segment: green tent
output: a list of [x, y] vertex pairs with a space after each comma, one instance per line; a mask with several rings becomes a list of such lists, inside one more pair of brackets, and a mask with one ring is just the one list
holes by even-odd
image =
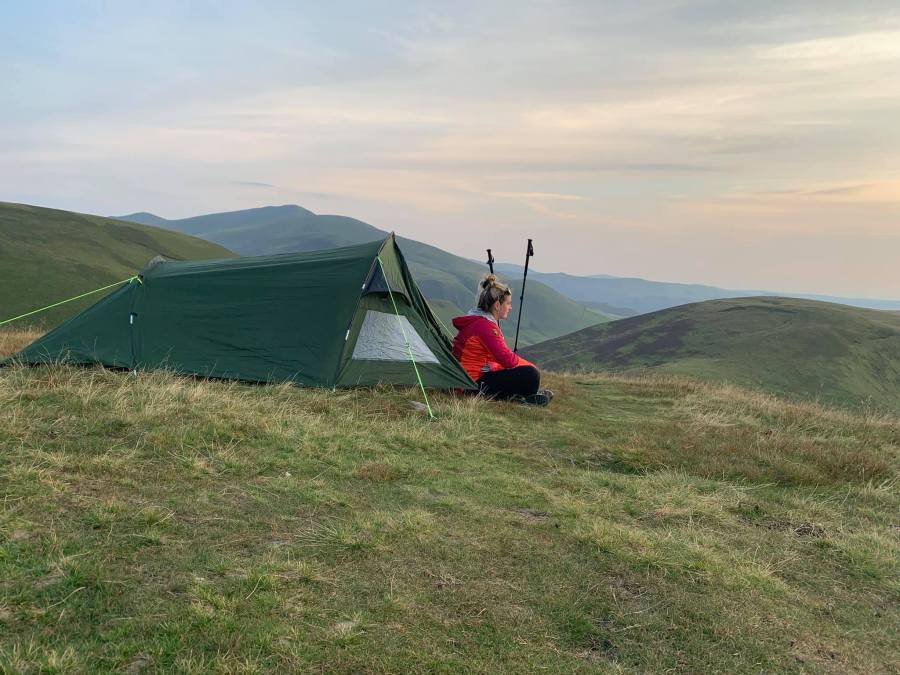
[[451, 353], [449, 341], [414, 281], [392, 233], [384, 241], [323, 251], [206, 261], [153, 261], [134, 279], [14, 355], [11, 360], [33, 364], [61, 361], [136, 369], [164, 368], [182, 373], [259, 382], [292, 382], [306, 386], [341, 387], [382, 383], [417, 384], [416, 368], [426, 387], [475, 389], [474, 384]]

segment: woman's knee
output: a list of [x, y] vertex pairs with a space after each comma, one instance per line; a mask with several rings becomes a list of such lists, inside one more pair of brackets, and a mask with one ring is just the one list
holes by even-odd
[[532, 365], [530, 365], [521, 367], [524, 369], [523, 375], [529, 384], [533, 385], [535, 391], [539, 388], [541, 376], [538, 368]]

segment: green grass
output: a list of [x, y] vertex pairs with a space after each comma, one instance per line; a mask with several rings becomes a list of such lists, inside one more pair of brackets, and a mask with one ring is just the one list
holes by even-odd
[[897, 672], [900, 643], [897, 463], [900, 419], [781, 401], [763, 394], [669, 378], [631, 379], [612, 375], [551, 376], [557, 397], [548, 409], [532, 409], [434, 393], [437, 421], [430, 422], [410, 404], [418, 392], [399, 389], [329, 391], [194, 380], [160, 372], [131, 375], [96, 368], [0, 368], [0, 672], [535, 672]]
[[780, 298], [743, 298], [731, 300], [716, 300], [686, 305], [596, 326], [525, 349], [522, 355], [555, 370], [638, 372], [643, 370], [694, 377], [716, 382], [730, 382], [783, 395], [841, 405], [880, 407], [887, 410], [900, 410], [900, 314], [807, 300]]
[[[201, 259], [233, 257], [232, 253], [216, 244], [175, 232], [111, 219], [46, 208], [0, 202], [0, 278], [3, 284], [0, 299], [0, 321], [95, 289], [130, 277], [142, 269], [157, 254], [174, 259]], [[102, 295], [98, 294], [53, 309], [29, 319], [30, 323], [49, 328], [96, 302]]]

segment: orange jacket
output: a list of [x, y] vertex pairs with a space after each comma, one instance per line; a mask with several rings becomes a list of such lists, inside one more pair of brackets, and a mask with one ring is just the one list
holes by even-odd
[[470, 377], [476, 382], [484, 373], [505, 369], [534, 364], [520, 357], [508, 348], [498, 324], [482, 314], [474, 313], [454, 318], [452, 322], [458, 332], [452, 343], [452, 351]]

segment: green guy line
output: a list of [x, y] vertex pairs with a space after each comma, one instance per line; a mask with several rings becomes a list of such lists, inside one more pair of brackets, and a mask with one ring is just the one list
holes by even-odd
[[391, 289], [390, 283], [384, 270], [380, 256], [376, 256], [386, 285], [388, 289], [390, 298], [400, 325], [401, 330], [408, 349], [409, 355], [413, 365], [417, 379], [424, 397], [428, 412], [430, 417], [434, 420], [434, 415], [429, 401], [416, 363], [412, 352], [410, 343], [408, 338]]
[[142, 282], [138, 276], [133, 276], [129, 278], [79, 295], [20, 315], [15, 317], [10, 318], [0, 322], [0, 326], [48, 310], [66, 303], [74, 301], [85, 297], [114, 287], [125, 283], [129, 283], [135, 281]]

